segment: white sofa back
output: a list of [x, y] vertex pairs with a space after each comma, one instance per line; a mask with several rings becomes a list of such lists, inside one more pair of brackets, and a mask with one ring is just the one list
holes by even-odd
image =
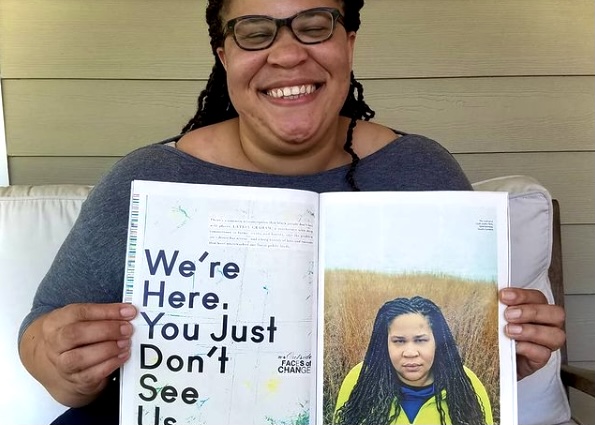
[[89, 186], [66, 185], [48, 186], [18, 186], [0, 187], [0, 284], [3, 292], [0, 297], [0, 375], [5, 383], [3, 395], [0, 399], [0, 423], [10, 425], [37, 425], [48, 424], [66, 408], [50, 397], [43, 387], [29, 375], [19, 361], [17, 347], [17, 338], [20, 322], [30, 309], [33, 295], [39, 282], [49, 267], [54, 256], [77, 217], [83, 202], [90, 190]]
[[[14, 186], [0, 189], [0, 282], [4, 291], [0, 299], [0, 375], [9, 386], [4, 396], [0, 397], [0, 423], [12, 425], [38, 425], [50, 423], [65, 408], [54, 401], [36, 381], [28, 375], [18, 359], [16, 338], [20, 322], [29, 309], [37, 285], [48, 268], [56, 252], [76, 218], [83, 202], [90, 190], [88, 186], [63, 185], [59, 186]], [[551, 225], [552, 215], [551, 198], [546, 189], [533, 179], [521, 176], [509, 176], [473, 184], [476, 190], [509, 191], [511, 223], [511, 272], [513, 285], [540, 289], [552, 300], [547, 271], [550, 260], [552, 237]], [[546, 367], [519, 383], [519, 425], [549, 425], [569, 423], [570, 412], [566, 396], [559, 377], [560, 353], [556, 351]]]

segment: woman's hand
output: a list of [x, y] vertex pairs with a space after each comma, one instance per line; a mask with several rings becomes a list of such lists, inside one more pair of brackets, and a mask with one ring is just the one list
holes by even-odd
[[517, 365], [517, 379], [519, 380], [535, 372], [547, 363], [553, 351], [557, 350], [564, 344], [566, 337], [564, 329], [565, 313], [562, 307], [548, 304], [546, 298], [543, 293], [537, 290], [517, 288], [507, 288], [500, 291], [500, 299], [507, 307], [505, 311], [505, 317], [508, 323], [505, 327], [505, 334], [516, 341]]
[[33, 322], [25, 332], [21, 341], [20, 352], [23, 363], [32, 375], [42, 383], [54, 398], [63, 404], [72, 407], [82, 406], [94, 400], [107, 385], [110, 375], [128, 359], [130, 354], [130, 338], [132, 334], [132, 326], [129, 322], [136, 314], [136, 309], [129, 304], [74, 304], [52, 311]]

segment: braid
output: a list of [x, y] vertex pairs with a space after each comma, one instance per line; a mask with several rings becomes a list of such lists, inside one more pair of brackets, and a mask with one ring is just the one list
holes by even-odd
[[364, 101], [363, 86], [355, 78], [353, 71], [351, 73], [351, 81], [350, 90], [346, 100], [340, 112], [341, 116], [351, 117], [346, 140], [343, 147], [346, 152], [349, 153], [352, 159], [346, 178], [352, 190], [356, 191], [360, 190], [355, 179], [355, 172], [360, 159], [354, 151], [352, 147], [353, 130], [357, 124], [357, 119], [361, 119], [368, 121], [374, 117], [375, 113]]
[[[237, 117], [238, 114], [230, 100], [227, 83], [227, 74], [217, 55], [217, 49], [223, 45], [225, 39], [222, 15], [226, 5], [226, 0], [209, 0], [207, 6], [205, 15], [209, 33], [211, 49], [215, 58], [215, 62], [205, 88], [199, 95], [197, 103], [197, 112], [182, 129], [181, 133], [184, 134], [192, 130], [221, 122]], [[355, 177], [355, 172], [360, 159], [352, 148], [353, 132], [359, 119], [369, 121], [376, 113], [364, 102], [363, 87], [355, 78], [352, 71], [349, 93], [339, 114], [351, 119], [343, 148], [351, 156], [352, 160], [346, 176], [347, 181], [352, 190], [359, 190]], [[347, 31], [358, 31], [360, 24], [360, 10], [363, 6], [365, 0], [343, 0], [342, 4], [344, 12], [344, 26]]]
[[463, 367], [463, 362], [451, 331], [437, 306], [436, 310], [439, 314], [426, 315], [429, 321], [436, 340], [436, 353], [433, 368], [436, 392], [436, 400], [441, 419], [447, 416], [439, 402], [443, 399], [441, 389], [447, 390], [445, 400], [448, 407], [451, 421], [456, 424], [482, 424], [486, 421], [483, 407]]
[[205, 15], [209, 33], [211, 49], [215, 58], [215, 62], [205, 88], [200, 94], [198, 98], [198, 107], [195, 116], [183, 127], [182, 134], [195, 129], [227, 120], [238, 116], [229, 98], [227, 83], [227, 75], [225, 70], [217, 55], [217, 49], [223, 45], [224, 41], [224, 37], [223, 22], [221, 16], [224, 10], [225, 4], [225, 0], [209, 0], [207, 6]]
[[226, 72], [218, 58], [217, 58], [208, 81], [206, 87], [200, 94], [198, 98], [198, 109], [196, 115], [182, 128], [182, 133], [237, 117], [238, 115], [230, 100], [227, 87]]
[[[386, 425], [394, 422], [401, 411], [400, 402], [401, 382], [393, 367], [388, 353], [387, 340], [388, 329], [395, 318], [404, 314], [420, 314], [427, 319], [437, 345], [432, 369], [434, 376], [435, 399], [440, 419], [440, 425], [445, 425], [450, 417], [450, 423], [465, 425], [480, 425], [485, 423], [485, 414], [473, 387], [462, 366], [462, 360], [458, 352], [454, 338], [439, 307], [428, 299], [417, 296], [412, 298], [398, 298], [384, 304], [379, 310], [375, 320], [370, 341], [363, 363], [359, 377], [346, 403], [338, 409], [335, 415], [335, 424], [340, 425]], [[448, 407], [448, 415], [443, 407], [443, 401]], [[445, 389], [447, 396], [442, 396]]]

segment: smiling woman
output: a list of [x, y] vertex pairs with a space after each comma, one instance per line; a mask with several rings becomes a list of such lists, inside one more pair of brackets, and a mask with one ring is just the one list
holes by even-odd
[[[353, 55], [364, 0], [208, 0], [206, 15], [214, 64], [208, 82], [198, 98], [198, 110], [179, 135], [138, 149], [124, 157], [99, 181], [84, 204], [76, 222], [38, 288], [30, 313], [24, 318], [19, 335], [20, 358], [27, 369], [57, 401], [72, 408], [53, 423], [58, 424], [84, 423], [106, 425], [118, 423], [118, 370], [130, 357], [131, 322], [137, 311], [122, 301], [131, 180], [143, 180], [301, 189], [319, 192], [365, 190], [370, 191], [472, 190], [469, 181], [449, 152], [436, 142], [423, 136], [403, 133], [369, 121], [375, 114], [364, 101], [363, 88], [352, 72]], [[547, 304], [544, 295], [516, 288], [504, 302], [517, 310], [514, 329], [522, 331], [511, 336], [518, 340], [519, 374], [521, 378], [545, 365], [552, 352], [564, 342], [562, 309]], [[416, 371], [420, 364], [405, 365], [405, 374]]]
[[[360, 157], [385, 145], [397, 137], [393, 131], [375, 124], [360, 125], [363, 131], [354, 133], [358, 120], [369, 120], [374, 114], [363, 100], [363, 89], [353, 76], [352, 67], [354, 45], [359, 22], [359, 10], [364, 2], [351, 2], [343, 9], [341, 2], [333, 0], [319, 1], [296, 2], [234, 1], [226, 8], [223, 1], [211, 1], [206, 11], [213, 52], [217, 57], [208, 85], [199, 98], [199, 111], [184, 129], [185, 135], [178, 142], [178, 148], [200, 158], [235, 168], [279, 174], [298, 174], [318, 172], [350, 163], [352, 167], [347, 177], [353, 187], [357, 187], [353, 174]], [[213, 147], [213, 131], [231, 135]], [[367, 150], [357, 155], [354, 144], [363, 144], [365, 135]], [[218, 124], [218, 127], [189, 132], [209, 124]]]

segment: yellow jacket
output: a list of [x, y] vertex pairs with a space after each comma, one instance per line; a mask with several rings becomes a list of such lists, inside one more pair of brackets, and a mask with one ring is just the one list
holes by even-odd
[[[432, 397], [423, 404], [413, 422], [410, 422], [402, 408], [396, 420], [390, 425], [433, 425], [440, 424], [440, 418], [436, 403], [435, 397]], [[493, 419], [491, 405], [486, 389], [477, 376], [469, 368], [463, 367], [470, 380], [473, 388], [478, 396], [485, 413], [485, 423], [488, 425], [493, 425]], [[337, 399], [335, 412], [346, 403], [359, 377], [363, 363], [359, 363], [351, 369], [343, 381]], [[442, 394], [443, 398], [442, 404], [442, 408], [446, 415], [446, 424], [452, 424], [444, 397], [447, 390], [443, 390]]]

